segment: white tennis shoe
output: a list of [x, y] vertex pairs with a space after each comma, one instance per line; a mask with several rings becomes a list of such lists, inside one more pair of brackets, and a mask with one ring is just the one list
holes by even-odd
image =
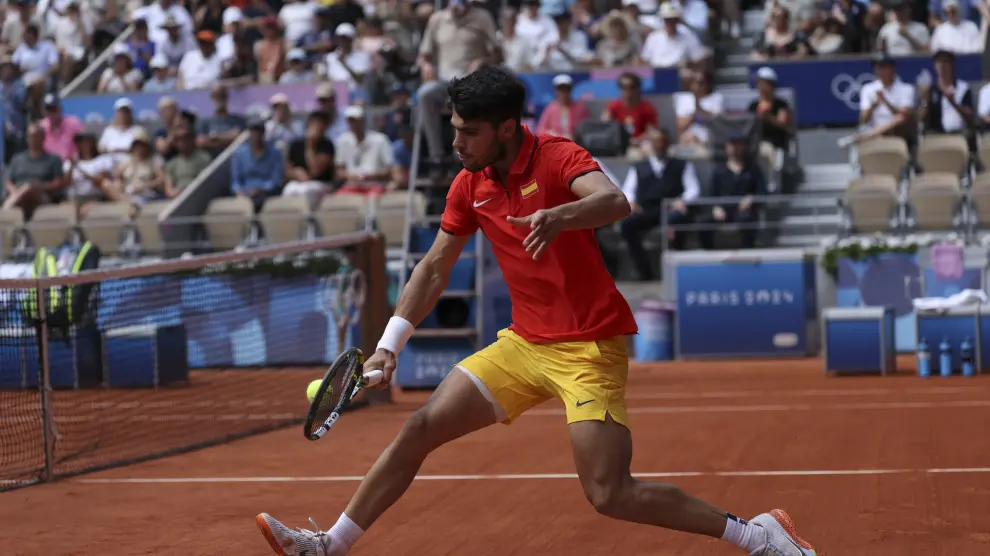
[[749, 522], [764, 528], [767, 533], [766, 546], [751, 553], [751, 556], [813, 556], [817, 554], [810, 544], [803, 540], [797, 533], [793, 522], [785, 511], [778, 509], [774, 509], [768, 513], [760, 514]]
[[320, 531], [315, 522], [310, 518], [316, 532], [305, 529], [293, 530], [285, 526], [267, 513], [261, 513], [256, 518], [256, 522], [275, 553], [281, 556], [341, 556], [344, 552], [332, 550], [332, 539], [328, 533]]

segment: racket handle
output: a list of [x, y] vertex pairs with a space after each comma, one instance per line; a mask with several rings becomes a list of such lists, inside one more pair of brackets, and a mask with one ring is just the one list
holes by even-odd
[[373, 370], [363, 375], [366, 382], [366, 387], [372, 387], [380, 383], [384, 379], [384, 374], [382, 370]]

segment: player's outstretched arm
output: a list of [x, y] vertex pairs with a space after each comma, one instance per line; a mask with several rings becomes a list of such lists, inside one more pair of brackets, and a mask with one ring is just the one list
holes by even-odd
[[447, 284], [450, 273], [471, 235], [457, 236], [441, 230], [427, 254], [415, 267], [409, 280], [405, 285], [400, 295], [394, 315], [389, 321], [375, 354], [365, 362], [365, 372], [372, 370], [382, 370], [385, 375], [378, 387], [384, 388], [389, 385], [396, 366], [396, 357], [413, 333], [415, 326], [421, 322], [433, 308]]
[[571, 190], [579, 199], [550, 209], [541, 210], [524, 217], [507, 217], [510, 223], [520, 226], [527, 226], [532, 230], [523, 243], [527, 251], [533, 253], [533, 258], [538, 260], [551, 241], [562, 231], [572, 230], [593, 229], [609, 225], [622, 219], [631, 212], [630, 204], [620, 189], [601, 171], [593, 171], [575, 178], [571, 184]]
[[560, 205], [552, 209], [561, 218], [564, 230], [594, 229], [612, 224], [630, 215], [631, 208], [627, 199], [620, 189], [601, 171], [593, 171], [575, 178], [571, 185], [571, 190], [580, 200]]

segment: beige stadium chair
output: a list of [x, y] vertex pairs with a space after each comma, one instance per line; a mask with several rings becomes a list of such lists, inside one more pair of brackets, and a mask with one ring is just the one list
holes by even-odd
[[951, 230], [955, 228], [953, 220], [961, 199], [961, 190], [958, 176], [949, 172], [937, 173], [926, 172], [915, 176], [910, 181], [908, 191], [908, 199], [913, 209], [915, 228], [919, 230]]
[[[409, 191], [391, 191], [379, 196], [375, 213], [375, 220], [377, 228], [386, 238], [386, 247], [402, 247], [406, 224], [407, 209], [409, 202]], [[412, 203], [412, 219], [417, 220], [424, 218], [426, 214], [427, 198], [422, 192], [413, 192]]]
[[280, 196], [267, 199], [258, 216], [267, 242], [271, 244], [292, 242], [300, 240], [304, 234], [308, 223], [309, 207], [307, 198], [298, 196]]
[[953, 134], [939, 135], [925, 135], [920, 142], [918, 153], [918, 161], [923, 172], [945, 172], [959, 175], [963, 174], [967, 167], [969, 159], [969, 151], [967, 141], [963, 135]]
[[370, 204], [366, 196], [350, 193], [340, 193], [324, 196], [318, 208], [314, 213], [314, 218], [322, 236], [331, 236], [364, 230], [367, 225]]
[[142, 253], [146, 254], [159, 255], [164, 252], [164, 247], [159, 222], [159, 215], [171, 204], [171, 200], [160, 200], [148, 202], [141, 206], [140, 211], [134, 220], [139, 240], [140, 249]]
[[218, 251], [231, 250], [241, 245], [249, 236], [254, 215], [254, 205], [249, 199], [240, 197], [220, 197], [212, 200], [207, 207], [203, 220], [207, 237], [213, 249]]
[[852, 180], [848, 186], [845, 195], [845, 205], [849, 213], [853, 228], [858, 234], [890, 231], [890, 221], [896, 212], [898, 205], [898, 182], [894, 177], [887, 175], [867, 175]]
[[129, 224], [132, 207], [129, 202], [103, 202], [90, 204], [86, 216], [79, 224], [86, 239], [99, 248], [101, 253], [105, 255], [118, 255], [126, 226]]
[[4, 209], [0, 208], [0, 259], [6, 258], [9, 248], [15, 247], [15, 242], [20, 233], [23, 229], [24, 220], [21, 208], [12, 208]]
[[990, 172], [985, 172], [976, 176], [973, 182], [970, 192], [972, 203], [972, 209], [975, 214], [976, 222], [970, 222], [975, 227], [990, 228]]
[[905, 166], [909, 160], [909, 153], [907, 143], [900, 137], [879, 137], [863, 143], [858, 147], [859, 164], [864, 175], [889, 175], [899, 179]]
[[987, 172], [990, 171], [990, 134], [985, 134], [980, 138], [979, 147], [979, 159], [982, 163], [983, 171]]
[[70, 232], [75, 228], [77, 222], [75, 205], [70, 202], [51, 205], [41, 205], [35, 211], [32, 218], [25, 226], [35, 247], [55, 248], [63, 244], [69, 237]]

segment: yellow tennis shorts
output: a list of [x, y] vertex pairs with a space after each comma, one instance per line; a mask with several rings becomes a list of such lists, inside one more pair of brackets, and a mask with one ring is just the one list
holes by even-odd
[[599, 341], [538, 344], [528, 342], [511, 330], [503, 329], [497, 333], [497, 341], [459, 363], [458, 367], [472, 375], [485, 386], [504, 413], [502, 423], [508, 424], [531, 408], [556, 396], [565, 406], [568, 423], [592, 420], [604, 421], [608, 413], [614, 421], [628, 427], [625, 392], [628, 370], [628, 358], [625, 338], [621, 336]]

